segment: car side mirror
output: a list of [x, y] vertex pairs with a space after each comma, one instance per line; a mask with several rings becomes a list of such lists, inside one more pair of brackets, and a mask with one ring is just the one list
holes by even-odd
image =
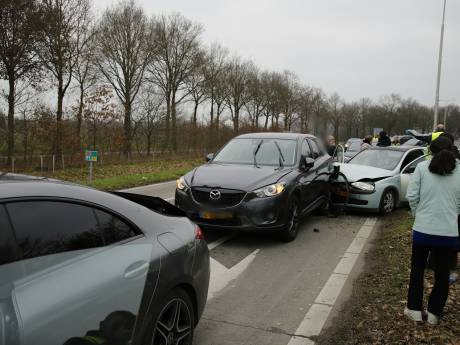
[[307, 171], [314, 167], [315, 161], [314, 159], [310, 157], [302, 156], [301, 160], [300, 169], [306, 171]]
[[211, 161], [214, 157], [214, 153], [211, 153], [207, 154], [205, 158], [206, 162], [207, 162]]

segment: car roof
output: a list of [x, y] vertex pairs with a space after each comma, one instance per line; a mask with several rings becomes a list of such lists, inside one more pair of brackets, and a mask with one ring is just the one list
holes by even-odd
[[307, 137], [312, 138], [316, 138], [316, 137], [310, 134], [295, 133], [285, 132], [260, 132], [256, 133], [249, 133], [240, 135], [235, 138], [244, 139], [297, 139]]
[[423, 150], [423, 148], [422, 147], [412, 146], [393, 146], [383, 147], [373, 146], [369, 148], [369, 150], [380, 151], [396, 151], [405, 152], [414, 149], [418, 149]]

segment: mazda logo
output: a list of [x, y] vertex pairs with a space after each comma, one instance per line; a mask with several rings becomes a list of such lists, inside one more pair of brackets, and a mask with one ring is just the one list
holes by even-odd
[[221, 197], [221, 192], [218, 190], [212, 190], [210, 193], [210, 199], [215, 200], [219, 200]]

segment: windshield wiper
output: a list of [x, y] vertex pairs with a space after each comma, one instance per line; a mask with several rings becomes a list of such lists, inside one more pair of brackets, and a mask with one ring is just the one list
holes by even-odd
[[274, 141], [274, 143], [276, 146], [278, 150], [279, 154], [279, 167], [281, 168], [285, 167], [284, 166], [283, 162], [284, 164], [285, 159], [283, 155], [282, 151], [277, 141]]
[[254, 151], [253, 157], [254, 161], [254, 167], [260, 167], [257, 164], [256, 156], [263, 142], [263, 140], [261, 140], [258, 145]]

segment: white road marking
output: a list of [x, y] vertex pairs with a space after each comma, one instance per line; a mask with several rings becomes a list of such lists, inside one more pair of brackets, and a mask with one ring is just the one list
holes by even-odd
[[371, 234], [377, 221], [377, 218], [368, 218], [339, 262], [328, 280], [321, 290], [314, 303], [310, 308], [295, 332], [296, 336], [291, 337], [288, 345], [314, 345], [314, 342], [307, 337], [316, 336], [320, 334], [338, 297], [350, 274], [363, 248]]
[[208, 244], [208, 249], [211, 250], [215, 249], [217, 247], [227, 241], [235, 237], [236, 235], [236, 233], [235, 233], [225, 236], [221, 237], [215, 241]]
[[211, 274], [209, 287], [208, 294], [208, 301], [215, 297], [217, 293], [224, 289], [230, 282], [234, 280], [247, 269], [254, 259], [259, 251], [259, 249], [257, 249], [242, 260], [238, 263], [229, 269], [228, 269], [216, 260], [211, 257]]

